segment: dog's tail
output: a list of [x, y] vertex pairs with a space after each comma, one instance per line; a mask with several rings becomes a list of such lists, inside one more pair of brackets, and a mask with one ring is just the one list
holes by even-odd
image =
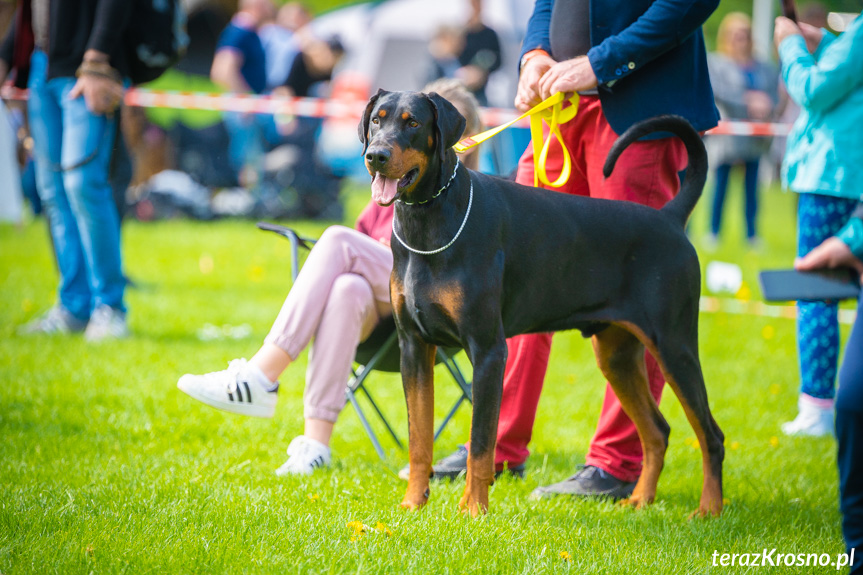
[[669, 132], [680, 138], [684, 144], [689, 158], [685, 177], [679, 193], [663, 207], [662, 211], [684, 226], [700, 197], [706, 181], [708, 168], [706, 151], [701, 138], [688, 121], [681, 117], [673, 115], [662, 115], [642, 121], [629, 128], [613, 145], [603, 168], [603, 173], [606, 178], [610, 176], [617, 160], [626, 147], [635, 141], [649, 134], [657, 132]]

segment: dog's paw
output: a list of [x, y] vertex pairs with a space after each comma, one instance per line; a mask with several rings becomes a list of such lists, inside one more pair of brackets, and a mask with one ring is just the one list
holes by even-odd
[[430, 495], [430, 491], [427, 487], [422, 493], [417, 495], [413, 494], [409, 491], [405, 496], [400, 505], [401, 508], [411, 510], [417, 510], [423, 507], [427, 502]]

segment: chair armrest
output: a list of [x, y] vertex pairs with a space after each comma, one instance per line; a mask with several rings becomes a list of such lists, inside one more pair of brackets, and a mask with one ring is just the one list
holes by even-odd
[[261, 221], [256, 224], [259, 229], [273, 232], [289, 240], [291, 244], [292, 266], [292, 279], [296, 281], [299, 271], [299, 247], [310, 251], [317, 241], [299, 236], [293, 229], [280, 225]]

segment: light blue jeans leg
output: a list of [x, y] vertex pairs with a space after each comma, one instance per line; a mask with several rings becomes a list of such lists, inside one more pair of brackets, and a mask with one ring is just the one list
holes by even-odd
[[91, 113], [87, 108], [83, 96], [71, 100], [68, 95], [77, 81], [73, 78], [59, 78], [48, 81], [49, 88], [62, 108], [62, 148], [63, 182], [78, 228], [87, 271], [87, 278], [92, 297], [92, 309], [103, 304], [125, 312], [124, 300], [125, 280], [122, 271], [119, 219], [109, 179], [110, 162], [117, 122], [115, 118]]
[[85, 260], [77, 224], [64, 187], [62, 172], [55, 168], [61, 164], [62, 132], [62, 108], [49, 89], [46, 80], [47, 56], [38, 50], [32, 55], [29, 82], [30, 95], [28, 103], [30, 129], [33, 137], [37, 187], [49, 224], [60, 276], [58, 292], [60, 303], [77, 318], [85, 321], [89, 318], [92, 300], [87, 274]]

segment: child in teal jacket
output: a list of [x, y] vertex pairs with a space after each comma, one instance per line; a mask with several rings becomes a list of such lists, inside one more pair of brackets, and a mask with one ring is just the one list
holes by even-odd
[[[799, 28], [787, 18], [777, 18], [775, 36], [782, 66], [782, 75], [791, 98], [801, 106], [801, 112], [789, 136], [782, 172], [785, 185], [800, 196], [798, 207], [798, 256], [803, 257], [829, 237], [835, 235], [848, 220], [863, 192], [863, 18], [857, 17], [838, 38], [826, 31], [802, 24]], [[801, 386], [798, 417], [782, 426], [784, 433], [803, 435], [826, 435], [833, 431], [833, 402], [839, 350], [839, 336], [836, 305], [822, 302], [798, 302], [798, 348], [800, 359]]]

